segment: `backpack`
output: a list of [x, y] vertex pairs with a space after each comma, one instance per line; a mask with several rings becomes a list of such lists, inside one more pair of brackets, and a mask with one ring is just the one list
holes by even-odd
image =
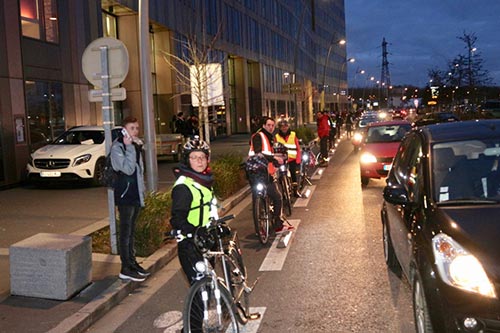
[[111, 151], [105, 158], [104, 166], [101, 174], [99, 178], [99, 183], [103, 186], [110, 188], [114, 188], [115, 185], [118, 178], [121, 173], [120, 171], [115, 171], [112, 166], [111, 157]]

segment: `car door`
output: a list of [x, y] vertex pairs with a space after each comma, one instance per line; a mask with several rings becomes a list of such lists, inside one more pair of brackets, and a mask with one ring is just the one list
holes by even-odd
[[423, 157], [421, 141], [418, 135], [412, 132], [401, 144], [394, 160], [393, 170], [391, 172], [391, 181], [399, 184], [406, 189], [410, 203], [403, 205], [398, 205], [387, 203], [387, 216], [390, 223], [389, 230], [396, 255], [405, 273], [409, 273], [409, 264], [411, 260], [412, 252], [412, 231], [416, 218], [420, 215], [421, 199], [421, 191], [423, 187], [423, 168], [422, 161]]

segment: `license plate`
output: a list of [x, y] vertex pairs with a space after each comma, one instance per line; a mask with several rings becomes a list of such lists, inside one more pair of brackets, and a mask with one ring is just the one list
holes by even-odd
[[40, 177], [61, 177], [61, 172], [57, 171], [45, 171], [40, 173]]
[[392, 165], [384, 165], [383, 168], [384, 171], [389, 171], [391, 169]]

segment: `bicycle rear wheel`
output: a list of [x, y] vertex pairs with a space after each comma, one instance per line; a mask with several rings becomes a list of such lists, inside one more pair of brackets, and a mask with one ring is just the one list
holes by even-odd
[[259, 195], [254, 195], [253, 199], [253, 215], [255, 230], [260, 242], [263, 244], [267, 243], [269, 236], [269, 227], [270, 213], [264, 197]]
[[185, 303], [183, 314], [183, 318], [184, 332], [217, 332], [224, 333], [226, 332], [239, 333], [239, 328], [235, 313], [234, 304], [230, 295], [223, 285], [219, 285], [220, 294], [219, 299], [220, 309], [217, 303], [217, 296], [215, 292], [213, 280], [207, 277], [194, 283], [189, 290]]

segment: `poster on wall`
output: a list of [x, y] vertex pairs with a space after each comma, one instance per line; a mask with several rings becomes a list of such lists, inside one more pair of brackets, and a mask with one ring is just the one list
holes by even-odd
[[16, 139], [16, 143], [20, 144], [21, 143], [25, 143], [25, 133], [24, 118], [22, 117], [16, 117], [15, 120], [15, 125]]

